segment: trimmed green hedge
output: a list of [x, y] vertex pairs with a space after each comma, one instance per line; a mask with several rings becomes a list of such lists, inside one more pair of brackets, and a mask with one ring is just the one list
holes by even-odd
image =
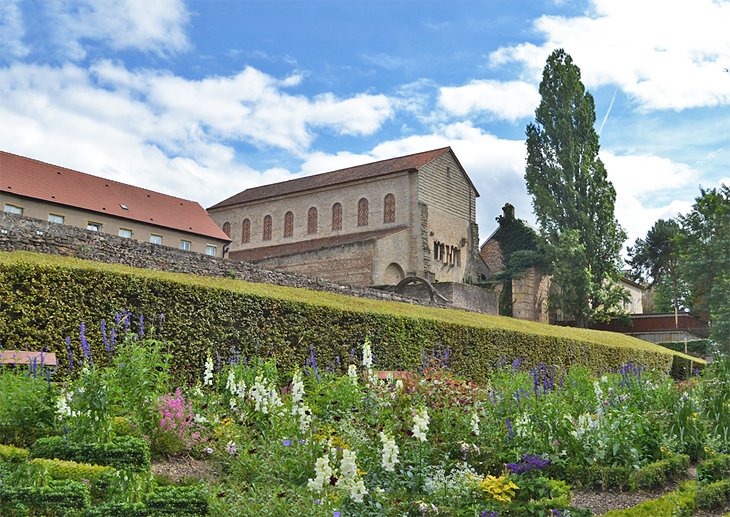
[[730, 454], [717, 454], [710, 457], [697, 465], [697, 471], [698, 481], [701, 483], [709, 483], [730, 478]]
[[45, 469], [50, 477], [54, 479], [68, 479], [78, 481], [88, 480], [92, 485], [96, 484], [103, 475], [114, 471], [114, 467], [106, 466], [56, 459], [36, 458], [31, 460], [31, 463]]
[[458, 373], [481, 382], [500, 359], [522, 358], [529, 365], [541, 361], [563, 367], [579, 362], [597, 371], [617, 368], [629, 360], [668, 372], [674, 359], [684, 355], [668, 353], [661, 347], [620, 334], [558, 327], [501, 317], [376, 300], [218, 278], [167, 273], [24, 252], [0, 253], [0, 334], [6, 341], [0, 348], [48, 349], [58, 354], [61, 373], [67, 370], [68, 362], [64, 339], [71, 335], [78, 359], [79, 322], [86, 322], [86, 334], [99, 363], [106, 359], [99, 328], [100, 320], [112, 321], [115, 312], [124, 309], [146, 316], [147, 326], [155, 325], [161, 312], [165, 322], [157, 336], [174, 344], [172, 369], [179, 380], [197, 379], [208, 351], [227, 359], [234, 349], [242, 356], [275, 356], [282, 368], [304, 364], [312, 345], [321, 366], [334, 365], [337, 357], [346, 358], [369, 335], [377, 367], [384, 369], [413, 369], [421, 366], [423, 351], [449, 348], [451, 367]]
[[679, 490], [670, 492], [656, 499], [644, 502], [630, 508], [621, 510], [613, 510], [606, 513], [604, 517], [688, 517], [693, 515], [696, 507], [696, 501], [695, 482], [687, 482], [680, 487]]
[[17, 447], [10, 445], [4, 445], [0, 444], [0, 462], [19, 463], [26, 461], [28, 459], [29, 451], [26, 449]]
[[91, 500], [89, 487], [85, 483], [67, 480], [51, 481], [46, 486], [32, 487], [17, 487], [0, 485], [0, 515], [26, 515], [29, 510], [30, 515], [61, 516], [73, 511], [79, 511], [89, 507]]
[[117, 437], [112, 442], [103, 444], [86, 444], [74, 443], [61, 436], [54, 436], [37, 440], [31, 448], [31, 455], [35, 458], [59, 459], [68, 461], [113, 467], [120, 470], [137, 471], [147, 471], [150, 467], [150, 450], [148, 444], [141, 439], [132, 437]]
[[583, 488], [605, 490], [614, 489], [651, 489], [661, 486], [669, 481], [675, 481], [685, 477], [690, 463], [689, 455], [679, 454], [673, 454], [667, 458], [647, 464], [637, 470], [627, 466], [603, 466], [597, 465], [585, 466], [571, 466], [563, 473], [555, 473], [572, 484]]

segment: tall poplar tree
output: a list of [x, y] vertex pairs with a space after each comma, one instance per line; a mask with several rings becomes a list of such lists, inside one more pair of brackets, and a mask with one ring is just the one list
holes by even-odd
[[618, 284], [621, 264], [620, 252], [626, 236], [614, 216], [615, 190], [598, 155], [599, 139], [595, 128], [595, 107], [592, 95], [586, 91], [581, 81], [580, 71], [571, 58], [563, 49], [556, 49], [548, 58], [540, 85], [541, 102], [536, 111], [535, 122], [527, 126], [527, 163], [525, 177], [528, 192], [533, 196], [533, 206], [543, 235], [548, 243], [547, 255], [558, 290], [551, 299], [552, 306], [575, 319], [578, 326], [585, 326], [594, 321], [602, 321], [619, 312], [620, 303], [627, 294]]

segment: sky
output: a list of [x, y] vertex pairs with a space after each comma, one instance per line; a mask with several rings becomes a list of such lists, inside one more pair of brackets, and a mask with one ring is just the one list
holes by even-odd
[[616, 217], [629, 236], [626, 245], [645, 235], [656, 220], [688, 212], [700, 190], [730, 182], [730, 0], [533, 0], [431, 1], [59, 0], [0, 0], [0, 149], [55, 164], [196, 201], [207, 207], [250, 187], [450, 145], [478, 189], [477, 214], [482, 242], [494, 229], [504, 203], [514, 204], [517, 216], [534, 223], [531, 200], [524, 185], [525, 131], [540, 101], [538, 87], [547, 57], [556, 48], [564, 48], [581, 69], [583, 82], [594, 97], [602, 158], [617, 192]]

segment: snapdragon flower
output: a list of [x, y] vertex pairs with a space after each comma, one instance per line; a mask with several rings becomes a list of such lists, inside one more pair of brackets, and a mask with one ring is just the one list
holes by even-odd
[[369, 380], [372, 376], [372, 367], [373, 363], [371, 345], [369, 338], [366, 338], [363, 346], [363, 350], [362, 363], [363, 367], [367, 372], [367, 376]]
[[480, 435], [479, 422], [479, 417], [477, 413], [472, 413], [472, 414], [470, 423], [472, 432], [474, 435], [478, 436]]
[[330, 478], [334, 475], [334, 471], [330, 465], [330, 454], [326, 453], [315, 461], [315, 477], [308, 479], [307, 485], [310, 490], [318, 492], [324, 489], [330, 483]]
[[312, 417], [310, 409], [306, 404], [302, 404], [296, 408], [298, 412], [299, 420], [299, 428], [302, 433], [305, 433], [311, 427]]
[[427, 441], [426, 434], [430, 420], [427, 410], [424, 406], [414, 413], [413, 418], [414, 422], [414, 426], [412, 430], [413, 436], [423, 442]]
[[342, 454], [342, 458], [340, 468], [340, 476], [337, 482], [337, 487], [349, 492], [350, 498], [355, 502], [362, 504], [364, 496], [368, 493], [361, 476], [357, 473], [356, 458], [356, 453], [348, 449], [343, 449]]
[[395, 464], [399, 463], [398, 454], [399, 456], [399, 449], [393, 437], [382, 432], [378, 433], [382, 444], [382, 457], [381, 464], [384, 470], [388, 472], [394, 472], [395, 468]]
[[357, 385], [358, 381], [357, 376], [357, 369], [355, 365], [354, 364], [350, 364], [348, 368], [348, 375], [352, 383], [352, 384]]
[[203, 379], [203, 386], [212, 386], [213, 376], [213, 363], [212, 358], [210, 354], [208, 354], [205, 365], [205, 369]]
[[292, 400], [295, 405], [300, 403], [303, 399], [304, 393], [304, 384], [302, 380], [302, 376], [301, 371], [297, 370], [293, 375], [292, 384]]

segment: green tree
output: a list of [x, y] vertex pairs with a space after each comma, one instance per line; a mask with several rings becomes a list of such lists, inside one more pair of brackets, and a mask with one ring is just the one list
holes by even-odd
[[671, 283], [672, 297], [672, 306], [676, 316], [679, 310], [680, 271], [679, 264], [680, 255], [679, 250], [679, 241], [681, 230], [679, 223], [674, 220], [659, 219], [648, 232], [645, 239], [636, 239], [634, 246], [627, 249], [629, 256], [628, 263], [631, 267], [634, 278], [644, 282], [648, 282], [650, 286], [655, 287], [664, 286], [667, 282]]
[[701, 194], [695, 201], [691, 213], [678, 217], [683, 231], [679, 240], [681, 267], [681, 275], [690, 289], [692, 311], [697, 315], [709, 317], [711, 321], [711, 337], [718, 342], [730, 348], [730, 186], [724, 185], [718, 189], [700, 190]]
[[620, 251], [626, 236], [615, 218], [614, 211], [616, 192], [599, 157], [599, 138], [594, 128], [595, 118], [594, 99], [581, 82], [579, 69], [565, 50], [557, 49], [549, 56], [540, 85], [541, 102], [536, 111], [535, 123], [529, 124], [526, 129], [528, 154], [525, 177], [528, 191], [533, 196], [533, 206], [543, 235], [548, 243], [547, 254], [559, 292], [550, 300], [553, 306], [574, 317], [580, 327], [593, 321], [604, 320], [619, 312], [619, 303], [626, 298], [626, 291], [616, 283], [620, 277]]

